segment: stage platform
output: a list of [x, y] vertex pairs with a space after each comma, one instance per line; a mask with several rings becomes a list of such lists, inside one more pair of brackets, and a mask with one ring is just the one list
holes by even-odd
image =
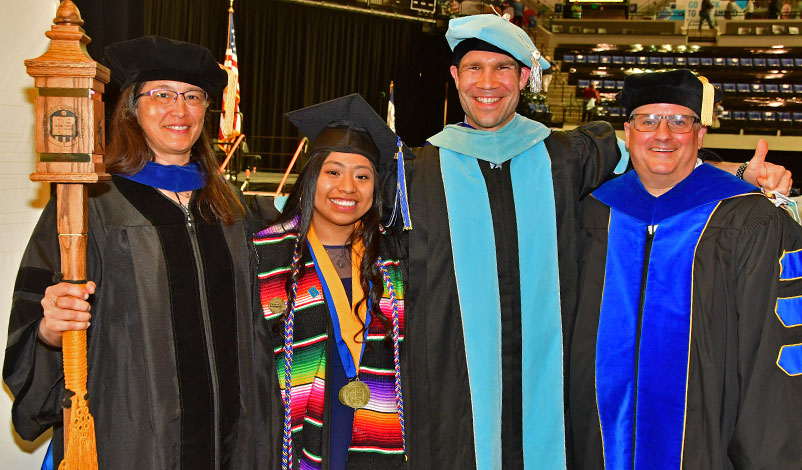
[[[236, 175], [229, 174], [227, 179], [243, 190], [252, 191], [257, 191], [274, 192], [277, 188], [283, 176], [283, 173], [266, 171], [261, 171], [251, 172], [249, 177], [246, 177], [244, 170]], [[288, 177], [282, 192], [287, 193], [290, 191], [297, 178], [297, 174], [291, 173]]]

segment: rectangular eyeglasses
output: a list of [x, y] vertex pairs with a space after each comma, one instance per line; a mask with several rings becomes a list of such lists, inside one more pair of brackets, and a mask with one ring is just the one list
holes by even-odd
[[191, 90], [184, 92], [178, 92], [171, 90], [155, 89], [147, 92], [140, 93], [137, 98], [144, 96], [150, 96], [158, 105], [166, 106], [175, 102], [180, 94], [183, 98], [185, 103], [189, 106], [204, 106], [207, 104], [208, 96], [206, 92], [202, 90]]
[[700, 120], [696, 116], [684, 115], [670, 115], [648, 114], [634, 114], [630, 117], [630, 121], [636, 131], [645, 132], [653, 132], [657, 130], [660, 124], [661, 120], [665, 120], [669, 130], [673, 133], [687, 133], [691, 131], [695, 123]]

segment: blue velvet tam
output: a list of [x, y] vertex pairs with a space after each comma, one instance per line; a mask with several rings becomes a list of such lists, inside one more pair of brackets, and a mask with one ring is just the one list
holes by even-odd
[[[526, 67], [533, 68], [533, 60], [538, 60], [541, 68], [546, 69], [550, 68], [549, 62], [542, 57], [527, 33], [520, 28], [504, 18], [494, 14], [484, 14], [464, 17], [450, 20], [446, 38], [451, 49], [457, 54], [457, 46], [465, 40], [474, 38], [496, 47], [503, 53], [515, 59]], [[471, 50], [493, 50], [482, 47], [475, 47], [459, 52], [463, 55]], [[470, 41], [475, 44], [479, 42]]]

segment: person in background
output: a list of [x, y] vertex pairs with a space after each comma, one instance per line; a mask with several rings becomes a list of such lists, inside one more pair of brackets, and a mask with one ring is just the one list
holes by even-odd
[[722, 93], [687, 70], [629, 75], [617, 99], [626, 109], [625, 136], [634, 169], [596, 189], [583, 203], [580, 272], [580, 295], [571, 353], [570, 410], [574, 440], [574, 466], [579, 469], [628, 468], [639, 470], [731, 468], [741, 470], [761, 468], [784, 469], [799, 468], [802, 458], [802, 408], [797, 403], [802, 394], [802, 303], [802, 227], [753, 186], [739, 179], [747, 165], [735, 176], [698, 161], [698, 154], [712, 116], [712, 103], [721, 99]]
[[790, 3], [791, 2], [786, 0], [781, 7], [780, 16], [781, 19], [790, 19], [792, 15], [792, 8]]
[[22, 438], [33, 440], [52, 426], [54, 434], [50, 463], [57, 467], [63, 455], [62, 401], [64, 393], [61, 344], [63, 331], [88, 329], [88, 389], [96, 430], [98, 465], [104, 469], [228, 469], [265, 468], [273, 440], [266, 423], [272, 405], [268, 397], [260, 396], [261, 382], [272, 377], [254, 368], [254, 271], [249, 225], [240, 194], [222, 178], [204, 126], [210, 97], [223, 91], [228, 77], [205, 47], [158, 37], [144, 37], [107, 46], [104, 60], [122, 91], [111, 120], [110, 139], [103, 160], [112, 180], [90, 185], [88, 203], [87, 287], [58, 281], [60, 266], [55, 199], [51, 199], [40, 218], [21, 262], [13, 299], [3, 376], [14, 397], [12, 420]]
[[592, 121], [595, 115], [595, 108], [600, 102], [601, 97], [599, 92], [596, 88], [592, 80], [587, 87], [581, 90], [581, 95], [583, 99], [581, 122], [587, 122]]
[[770, 0], [768, 7], [768, 19], [778, 19], [780, 14], [780, 7], [779, 0]]
[[581, 19], [582, 15], [582, 5], [578, 2], [572, 2], [571, 8], [570, 9], [571, 13], [571, 17], [575, 19]]
[[538, 13], [537, 11], [532, 9], [527, 5], [523, 13], [523, 22], [526, 24], [530, 31], [537, 27]]
[[511, 0], [504, 0], [502, 4], [502, 16], [506, 16], [507, 19], [511, 21], [514, 15], [514, 8]]
[[735, 2], [734, 0], [729, 0], [727, 3], [724, 13], [724, 18], [728, 20], [732, 20], [733, 18], [737, 13]]
[[285, 406], [284, 420], [271, 425], [274, 436], [284, 428], [282, 468], [373, 469], [402, 469], [405, 461], [404, 415], [400, 364], [404, 334], [404, 287], [400, 264], [403, 250], [389, 211], [383, 211], [383, 202], [395, 209], [397, 168], [396, 155], [403, 161], [402, 145], [396, 135], [360, 96], [355, 94], [288, 113], [287, 118], [310, 138], [307, 160], [276, 223], [256, 233], [254, 240], [258, 262], [259, 294], [264, 318], [256, 328], [261, 341], [258, 354], [267, 356], [263, 363], [278, 380], [273, 392], [282, 394]]
[[[703, 0], [700, 6], [699, 15], [699, 29], [701, 32], [704, 21], [707, 21], [708, 25], [711, 30], [716, 29], [712, 21], [711, 14], [714, 8], [714, 6], [710, 0]], [[777, 1], [773, 0], [771, 1]]]
[[512, 23], [519, 27], [523, 27], [524, 9], [524, 3], [520, 0], [512, 0], [511, 4], [513, 11]]
[[597, 102], [595, 98], [590, 98], [587, 102], [583, 111], [583, 122], [589, 122], [595, 120], [597, 116], [598, 112]]
[[745, 9], [745, 19], [752, 19], [754, 14], [754, 0], [747, 0], [746, 6]]

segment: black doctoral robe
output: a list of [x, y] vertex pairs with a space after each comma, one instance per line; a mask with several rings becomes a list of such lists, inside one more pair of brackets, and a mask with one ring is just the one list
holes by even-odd
[[649, 199], [632, 172], [604, 185], [593, 195], [613, 187], [602, 196], [586, 198], [583, 209], [580, 268], [580, 296], [571, 356], [570, 410], [574, 440], [574, 464], [577, 469], [629, 468], [642, 469], [802, 469], [802, 317], [802, 306], [794, 299], [802, 295], [802, 272], [798, 268], [802, 246], [802, 228], [759, 193], [742, 194], [752, 188], [745, 186], [725, 197], [707, 197], [736, 180], [731, 176], [702, 165], [688, 178], [661, 197]]
[[[429, 145], [416, 150], [416, 158], [407, 164], [413, 230], [409, 232], [409, 285], [407, 296], [407, 346], [403, 360], [409, 464], [411, 468], [476, 468], [472, 410], [461, 315], [456, 282], [446, 201], [437, 147]], [[577, 284], [577, 252], [579, 200], [610, 176], [621, 157], [613, 128], [607, 123], [595, 122], [571, 131], [553, 133], [544, 140], [551, 159], [551, 170], [557, 218], [556, 222], [561, 306], [564, 312], [574, 312]], [[502, 459], [504, 468], [523, 468], [521, 402], [528, 399], [521, 387], [520, 287], [518, 283], [520, 268], [517, 247], [517, 229], [508, 161], [495, 169], [486, 162], [479, 162], [487, 186], [492, 218], [486, 222], [493, 225], [496, 243], [503, 337], [502, 366], [503, 383], [502, 436]], [[563, 344], [567, 347], [573, 328], [572, 315], [562, 315]], [[538, 201], [531, 201], [531, 211], [538, 211]], [[564, 354], [564, 371], [568, 371], [568, 354]]]
[[[254, 326], [259, 312], [253, 309], [255, 271], [250, 232], [243, 218], [231, 225], [209, 224], [200, 217], [193, 198], [191, 224], [183, 209], [153, 188], [115, 176], [110, 182], [90, 186], [89, 207], [88, 278], [97, 283], [97, 291], [90, 300], [92, 317], [88, 337], [88, 380], [89, 406], [95, 420], [99, 465], [101, 469], [236, 469], [265, 468], [265, 457], [276, 450], [270, 447], [272, 429], [266, 425], [274, 373], [254, 369]], [[42, 314], [40, 300], [60, 266], [56, 226], [56, 206], [53, 198], [43, 212], [25, 252], [15, 286], [3, 372], [3, 378], [15, 397], [11, 415], [16, 430], [23, 438], [32, 440], [49, 428], [54, 427], [54, 459], [57, 465], [63, 453], [62, 402], [64, 387], [61, 351], [48, 347], [36, 338]]]

